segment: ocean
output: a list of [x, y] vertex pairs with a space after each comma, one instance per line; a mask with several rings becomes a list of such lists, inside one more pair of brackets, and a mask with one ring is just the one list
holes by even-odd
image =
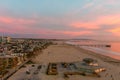
[[113, 51], [118, 52], [120, 53], [120, 42], [111, 42], [110, 45], [111, 43], [111, 48], [109, 48]]
[[[120, 60], [120, 42], [117, 42], [113, 41], [115, 42], [110, 41], [112, 42], [108, 41], [103, 41], [105, 42], [101, 41], [92, 41], [86, 40], [88, 41], [84, 40], [80, 41], [82, 40], [78, 41], [68, 41], [67, 44], [78, 45], [76, 46], [81, 45], [83, 45], [78, 47], [80, 47], [88, 50], [93, 51], [97, 53], [111, 57], [115, 59], [116, 59]], [[99, 46], [97, 45], [111, 45], [111, 47]]]

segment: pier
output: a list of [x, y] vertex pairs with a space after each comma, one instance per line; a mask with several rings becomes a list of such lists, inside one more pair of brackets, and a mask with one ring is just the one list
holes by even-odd
[[100, 41], [90, 40], [72, 40], [65, 42], [68, 44], [79, 46], [93, 47], [106, 47], [110, 48], [111, 46], [111, 44], [110, 43], [105, 41], [104, 43], [104, 41]]
[[111, 45], [109, 44], [87, 44], [89, 45], [84, 44], [80, 44], [76, 46], [81, 46], [94, 47], [111, 47]]

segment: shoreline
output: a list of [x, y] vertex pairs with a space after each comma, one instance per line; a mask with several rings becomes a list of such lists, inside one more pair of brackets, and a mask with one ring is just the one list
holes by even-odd
[[96, 57], [100, 59], [105, 62], [112, 64], [117, 64], [115, 65], [120, 66], [120, 60], [115, 59], [109, 56], [108, 56], [101, 54], [100, 54], [96, 52], [85, 49], [71, 45], [72, 46], [76, 48], [76, 49], [85, 53], [86, 54], [88, 54]]
[[[79, 51], [84, 53], [85, 54], [92, 56], [101, 60], [108, 63], [118, 65], [116, 66], [120, 66], [120, 60], [113, 58], [109, 56], [105, 55], [92, 51], [78, 47], [74, 45], [70, 45], [65, 43], [61, 44], [58, 44], [58, 46], [70, 46], [78, 50]], [[44, 52], [42, 52], [38, 51], [37, 53], [37, 57], [38, 56], [42, 54], [44, 54]], [[45, 50], [44, 49], [44, 51], [45, 51]], [[38, 53], [39, 53], [39, 54], [38, 55]], [[33, 58], [33, 60], [34, 60], [34, 59]]]

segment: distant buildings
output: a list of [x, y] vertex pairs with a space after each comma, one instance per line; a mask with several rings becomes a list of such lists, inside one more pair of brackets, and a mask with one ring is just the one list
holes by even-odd
[[29, 58], [33, 57], [36, 53], [33, 52], [35, 52], [42, 49], [46, 48], [50, 43], [51, 45], [50, 41], [46, 40], [41, 40], [25, 39], [12, 39], [12, 40], [11, 42], [11, 37], [2, 37], [4, 36], [0, 37], [0, 76], [2, 76], [6, 74], [5, 71], [9, 72], [10, 69], [15, 68], [19, 66], [29, 59]]
[[7, 36], [8, 37], [1, 36], [0, 39], [0, 43], [10, 43], [11, 41], [11, 37]]

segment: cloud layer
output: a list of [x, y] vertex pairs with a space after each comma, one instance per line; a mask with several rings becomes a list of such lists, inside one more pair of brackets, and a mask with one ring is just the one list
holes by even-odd
[[[1, 33], [12, 34], [19, 34], [19, 37], [26, 35], [25, 37], [27, 37], [27, 33], [29, 38], [31, 34], [31, 37], [38, 38], [80, 38], [85, 36], [89, 38], [91, 37], [92, 38], [94, 37], [96, 39], [103, 38], [104, 36], [104, 39], [109, 36], [110, 37], [120, 37], [120, 11], [119, 13], [120, 1], [118, 0], [107, 0], [103, 1], [99, 0], [93, 0], [89, 1], [89, 0], [84, 1], [78, 0], [74, 1], [70, 0], [68, 4], [68, 0], [64, 1], [58, 1], [60, 2], [55, 1], [54, 4], [51, 2], [49, 3], [49, 0], [43, 1], [44, 0], [38, 1], [35, 0], [34, 2], [29, 1], [31, 5], [35, 5], [33, 6], [31, 6], [27, 4], [27, 0], [23, 5], [19, 6], [23, 3], [20, 0], [19, 2], [20, 4], [16, 6], [17, 2], [12, 3], [8, 1], [4, 2], [4, 1], [0, 3], [0, 31]], [[53, 4], [51, 5], [47, 5], [49, 4]]]

